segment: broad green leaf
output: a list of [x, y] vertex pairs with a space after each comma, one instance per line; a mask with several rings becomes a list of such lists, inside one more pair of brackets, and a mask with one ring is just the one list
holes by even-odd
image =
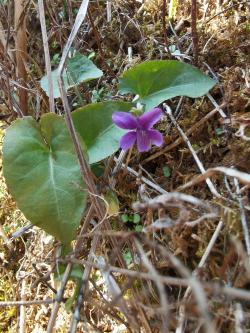
[[26, 117], [17, 120], [7, 129], [3, 147], [3, 169], [6, 182], [11, 193], [20, 209], [31, 223], [41, 228], [58, 239], [64, 244], [69, 244], [71, 240], [75, 237], [76, 230], [79, 225], [85, 206], [87, 194], [86, 187], [81, 178], [79, 165], [75, 153], [73, 145], [63, 118], [54, 114], [44, 114], [39, 124], [31, 117]]
[[[90, 59], [80, 54], [80, 53], [76, 52], [74, 56], [66, 61], [66, 68], [63, 73], [64, 86], [66, 90], [79, 84], [85, 82], [101, 77], [104, 73], [99, 69], [98, 69]], [[57, 69], [51, 72], [53, 85], [54, 98], [60, 97], [60, 93], [58, 84], [57, 79], [58, 71]], [[48, 96], [49, 94], [48, 80], [47, 75], [41, 79], [40, 83], [43, 90], [44, 90]]]
[[135, 66], [124, 73], [120, 80], [120, 93], [131, 93], [139, 95], [139, 102], [146, 105], [146, 111], [173, 97], [180, 96], [186, 96], [194, 98], [199, 97], [207, 93], [217, 82], [204, 74], [194, 67], [188, 64], [174, 60], [159, 60], [155, 61], [148, 61]]
[[89, 158], [89, 163], [92, 164], [97, 162], [109, 156], [119, 149], [119, 141], [121, 137], [126, 131], [118, 128], [112, 123], [112, 114], [116, 111], [129, 112], [133, 106], [131, 103], [114, 101], [105, 102], [87, 105], [72, 112], [72, 116], [75, 128], [85, 143]]

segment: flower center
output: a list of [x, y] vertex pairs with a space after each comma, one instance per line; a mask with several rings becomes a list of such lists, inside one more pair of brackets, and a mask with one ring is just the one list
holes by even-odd
[[148, 137], [148, 135], [147, 131], [143, 129], [139, 129], [138, 131], [141, 138], [144, 139]]

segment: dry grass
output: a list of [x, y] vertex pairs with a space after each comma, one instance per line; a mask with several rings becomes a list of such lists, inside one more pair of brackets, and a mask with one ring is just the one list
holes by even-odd
[[[55, 271], [60, 260], [68, 264], [79, 264], [90, 270], [88, 288], [84, 289], [84, 299], [77, 308], [80, 314], [77, 332], [207, 332], [250, 332], [249, 304], [250, 300], [249, 284], [250, 280], [248, 219], [249, 215], [249, 163], [250, 151], [248, 143], [249, 107], [249, 4], [237, 1], [225, 1], [222, 5], [198, 0], [199, 67], [210, 75], [218, 78], [220, 83], [211, 91], [212, 99], [208, 96], [195, 100], [185, 98], [172, 100], [168, 103], [175, 116], [165, 116], [159, 128], [165, 135], [165, 143], [163, 147], [141, 155], [135, 150], [126, 156], [119, 171], [113, 176], [110, 171], [116, 167], [117, 159], [112, 157], [107, 163], [103, 161], [104, 175], [97, 179], [99, 187], [104, 192], [110, 187], [119, 202], [119, 214], [108, 216], [110, 230], [94, 227], [91, 210], [83, 222], [86, 227], [78, 238], [75, 255], [67, 258], [56, 258], [57, 242], [37, 228], [32, 228], [15, 239], [11, 234], [28, 224], [8, 193], [2, 175], [0, 175], [0, 277], [0, 332], [46, 332], [55, 304], [45, 304], [55, 298], [53, 288], [60, 291], [60, 285], [50, 270]], [[166, 47], [175, 44], [192, 61], [190, 9], [190, 2], [181, 2], [172, 21], [173, 33], [167, 19], [167, 46], [164, 40], [161, 11], [162, 1], [121, 1], [112, 1], [111, 21], [107, 22], [105, 1], [91, 1], [90, 10], [94, 25], [87, 18], [75, 39], [74, 46], [84, 54], [95, 51], [95, 62], [106, 74], [98, 83], [83, 86], [79, 88], [85, 102], [90, 104], [93, 88], [99, 93], [101, 99], [106, 99], [117, 90], [117, 77], [127, 68], [146, 59], [169, 59]], [[12, 93], [13, 87], [20, 88], [23, 77], [18, 76], [16, 60], [13, 55], [15, 32], [12, 27], [14, 18], [12, 5], [0, 3], [0, 42], [0, 80], [2, 87], [0, 94], [1, 126], [1, 139], [8, 124], [21, 113], [22, 107]], [[49, 109], [49, 101], [40, 88], [38, 82], [45, 70], [40, 24], [35, 3], [29, 0], [27, 7], [28, 57], [23, 59], [28, 80], [27, 84], [29, 113], [37, 118]], [[47, 28], [52, 65], [61, 53], [72, 27], [79, 3], [71, 0], [63, 2], [55, 0], [45, 6]], [[71, 280], [67, 285], [55, 320], [55, 332], [68, 332], [73, 313], [65, 310], [65, 302], [74, 292], [75, 286]], [[134, 223], [122, 223], [121, 214], [132, 216], [139, 213], [144, 232], [136, 234]], [[26, 306], [6, 306], [8, 301], [26, 301]], [[240, 172], [232, 174], [232, 169], [215, 169], [219, 166], [234, 167]], [[128, 58], [128, 47], [133, 47], [132, 62]], [[72, 103], [79, 103], [71, 91], [69, 98]], [[62, 111], [62, 104], [57, 99], [56, 112]], [[219, 112], [209, 112], [221, 105]], [[120, 264], [117, 257], [124, 258], [125, 262]], [[205, 177], [197, 177], [206, 170]], [[35, 299], [39, 304], [28, 304]], [[96, 238], [99, 242], [93, 248]]]

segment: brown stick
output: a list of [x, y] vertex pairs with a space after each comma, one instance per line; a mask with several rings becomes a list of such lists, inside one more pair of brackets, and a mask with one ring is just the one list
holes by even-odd
[[[74, 39], [86, 15], [89, 2], [89, 0], [83, 0], [79, 9], [75, 22], [63, 51], [62, 57], [58, 69], [58, 83], [64, 109], [66, 123], [77, 155], [80, 167], [81, 175], [87, 186], [88, 190], [91, 195], [91, 202], [94, 206], [97, 217], [101, 222], [105, 217], [105, 209], [98, 193], [91, 171], [83, 153], [73, 122], [70, 108], [62, 77], [63, 70], [65, 65], [65, 62]], [[84, 271], [82, 282], [83, 282], [80, 293], [79, 298], [83, 299], [86, 289], [89, 276], [92, 270], [90, 269]], [[54, 306], [47, 331], [47, 333], [52, 333], [56, 317], [59, 308], [58, 303]], [[94, 252], [96, 250], [99, 238], [95, 237], [92, 243], [89, 258], [92, 262]], [[75, 331], [78, 321], [78, 317], [74, 316], [71, 323], [71, 332]], [[121, 264], [123, 264], [123, 259], [121, 255], [117, 255]], [[117, 244], [111, 239], [112, 244], [115, 248]]]
[[162, 19], [163, 33], [165, 46], [167, 46], [167, 41], [166, 26], [166, 22], [165, 18], [166, 12], [166, 0], [163, 0], [162, 9]]
[[[25, 333], [26, 331], [26, 311], [24, 306], [22, 305], [19, 310], [19, 333]], [[26, 295], [25, 296], [26, 281], [24, 278], [22, 281], [21, 293], [21, 297], [22, 301], [25, 301]]]
[[70, 25], [73, 25], [74, 24], [73, 17], [72, 2], [71, 0], [67, 0], [68, 12], [69, 19]]
[[193, 45], [193, 53], [194, 65], [197, 66], [198, 64], [198, 57], [199, 51], [198, 42], [197, 23], [197, 2], [196, 0], [192, 0], [191, 3], [191, 29]]
[[[212, 296], [216, 296], [223, 294], [233, 299], [239, 299], [247, 301], [250, 301], [250, 293], [248, 290], [231, 287], [223, 286], [219, 283], [215, 282], [203, 282], [202, 284], [206, 291]], [[118, 267], [109, 265], [108, 267], [109, 271], [125, 275], [134, 278], [150, 280], [155, 280], [155, 277], [151, 273], [133, 270]], [[186, 278], [181, 278], [169, 276], [158, 275], [157, 278], [163, 283], [167, 285], [175, 286], [190, 287], [190, 279]], [[80, 259], [70, 258], [67, 260], [62, 260], [63, 263], [67, 262], [71, 262], [73, 264], [83, 265], [87, 268], [89, 266], [99, 268], [98, 264]], [[203, 256], [201, 262], [202, 264], [209, 253], [207, 249], [211, 250], [208, 247]], [[217, 233], [220, 229], [222, 224], [218, 225], [215, 232], [217, 238]], [[0, 306], [5, 306], [1, 304], [6, 302], [0, 302]], [[130, 237], [133, 237], [132, 233]], [[120, 237], [120, 234], [117, 235]]]
[[68, 280], [72, 268], [72, 264], [70, 262], [67, 266], [63, 276], [63, 278], [61, 282], [61, 286], [57, 293], [54, 306], [53, 307], [50, 319], [48, 324], [47, 333], [52, 333], [56, 319], [57, 315], [60, 305], [60, 303], [63, 297], [64, 290]]
[[46, 69], [48, 81], [49, 93], [49, 98], [50, 112], [55, 112], [54, 96], [53, 89], [53, 84], [51, 70], [50, 54], [49, 50], [48, 39], [46, 28], [44, 5], [43, 0], [38, 0], [38, 9], [40, 20], [42, 35], [44, 50]]
[[[27, 58], [27, 45], [26, 22], [26, 15], [25, 10], [26, 4], [26, 0], [15, 0], [15, 26], [16, 36], [15, 40], [16, 56], [16, 74], [22, 86], [26, 86], [27, 78], [27, 73], [25, 65]], [[27, 116], [28, 110], [28, 94], [26, 89], [19, 87], [18, 92], [20, 103], [20, 107], [23, 114]]]
[[166, 18], [165, 20], [166, 14], [166, 0], [163, 0], [162, 9], [162, 25], [164, 40], [165, 47], [169, 56], [170, 56], [170, 58], [172, 57], [168, 47], [167, 35], [166, 30]]
[[[71, 138], [75, 148], [80, 167], [81, 175], [87, 186], [89, 194], [91, 195], [91, 200], [95, 208], [96, 214], [100, 222], [104, 220], [106, 215], [106, 210], [103, 204], [103, 200], [101, 200], [94, 181], [91, 170], [85, 157], [74, 126], [71, 114], [71, 110], [69, 104], [67, 96], [62, 78], [62, 74], [65, 64], [66, 59], [73, 41], [75, 37], [86, 14], [87, 9], [89, 0], [83, 0], [70, 35], [68, 39], [67, 43], [64, 49], [60, 63], [58, 67], [58, 83], [61, 96], [64, 108], [66, 125], [67, 125]], [[125, 264], [124, 263], [122, 256], [118, 253], [118, 259], [121, 265]], [[117, 244], [111, 239], [112, 244], [115, 249]], [[109, 224], [107, 220], [107, 228]]]
[[23, 306], [31, 306], [36, 305], [51, 304], [55, 302], [55, 300], [53, 299], [49, 299], [45, 300], [41, 300], [23, 301], [1, 301], [0, 304], [0, 308], [3, 307]]

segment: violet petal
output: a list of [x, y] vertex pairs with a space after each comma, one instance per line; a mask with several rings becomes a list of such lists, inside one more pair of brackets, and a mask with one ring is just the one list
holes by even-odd
[[124, 150], [126, 150], [130, 148], [135, 143], [136, 139], [136, 132], [134, 131], [130, 131], [132, 132], [129, 132], [122, 136], [120, 140], [120, 147]]
[[112, 120], [114, 123], [114, 124], [123, 129], [130, 129], [128, 130], [136, 129], [137, 127], [137, 120], [132, 114], [125, 112], [114, 112], [112, 115]]
[[146, 131], [148, 132], [149, 139], [151, 140], [151, 143], [159, 147], [160, 146], [163, 144], [163, 138], [162, 134], [158, 131], [153, 129], [154, 130], [150, 130]]
[[160, 119], [162, 115], [162, 110], [159, 108], [153, 108], [153, 109], [145, 113], [138, 118], [138, 122], [141, 128], [146, 129], [151, 129], [155, 123], [157, 123]]
[[142, 152], [149, 151], [151, 147], [150, 137], [149, 139], [148, 131], [142, 130], [137, 130], [137, 147], [139, 152]]

